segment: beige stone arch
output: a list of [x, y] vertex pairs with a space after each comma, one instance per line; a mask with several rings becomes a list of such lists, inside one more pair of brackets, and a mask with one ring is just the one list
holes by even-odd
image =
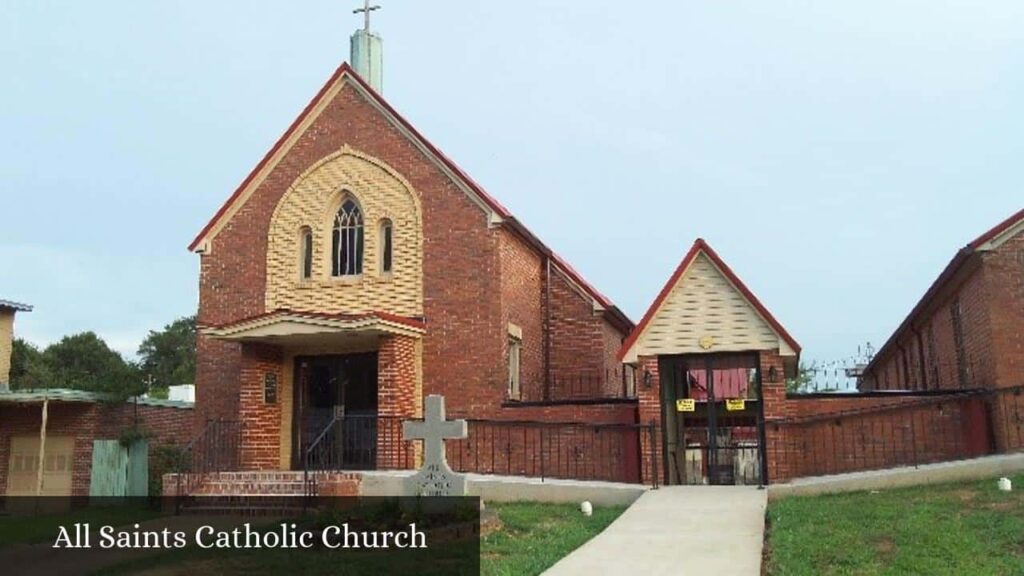
[[[333, 313], [354, 313], [380, 311], [409, 316], [418, 316], [423, 314], [422, 261], [422, 212], [420, 198], [408, 181], [383, 161], [346, 146], [316, 163], [299, 176], [282, 197], [273, 213], [268, 234], [266, 308]], [[357, 276], [332, 277], [330, 264], [334, 218], [343, 201], [350, 196], [355, 199], [363, 214], [364, 245], [362, 274]], [[392, 222], [392, 272], [382, 273], [379, 266], [380, 224], [385, 218]], [[299, 273], [302, 254], [299, 230], [307, 226], [313, 231], [313, 262], [311, 279], [303, 280]]]

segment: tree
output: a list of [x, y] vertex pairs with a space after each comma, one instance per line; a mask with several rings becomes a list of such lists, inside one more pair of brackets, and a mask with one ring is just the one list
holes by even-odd
[[798, 393], [809, 392], [814, 380], [814, 375], [817, 369], [815, 364], [808, 365], [801, 361], [799, 365], [797, 377], [786, 379], [786, 391], [792, 393]]
[[13, 342], [11, 361], [10, 381], [12, 389], [36, 389], [48, 387], [52, 380], [52, 373], [44, 358], [43, 353], [34, 345], [17, 337]]
[[196, 337], [196, 320], [194, 315], [177, 319], [159, 331], [150, 331], [138, 350], [140, 361], [140, 368], [145, 378], [152, 378], [151, 387], [156, 389], [156, 395], [166, 390], [169, 386], [194, 382], [195, 372]]
[[49, 346], [43, 351], [42, 356], [52, 375], [52, 379], [49, 387], [70, 388], [110, 394], [115, 401], [144, 393], [147, 390], [137, 366], [127, 362], [115, 351], [109, 348], [106, 343], [93, 332], [85, 332], [76, 335], [66, 336], [56, 343]]

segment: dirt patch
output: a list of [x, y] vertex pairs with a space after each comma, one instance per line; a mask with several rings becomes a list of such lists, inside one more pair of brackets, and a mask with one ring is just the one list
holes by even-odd
[[893, 540], [888, 537], [881, 537], [873, 540], [873, 547], [878, 555], [886, 558], [891, 557], [894, 552], [895, 552], [896, 546]]
[[954, 491], [954, 496], [961, 502], [965, 503], [973, 501], [977, 496], [977, 492], [969, 489], [962, 489]]
[[1013, 510], [1019, 507], [1019, 503], [1014, 501], [1002, 501], [1000, 502], [995, 502], [989, 503], [984, 507], [990, 510], [1000, 511], [1004, 511]]

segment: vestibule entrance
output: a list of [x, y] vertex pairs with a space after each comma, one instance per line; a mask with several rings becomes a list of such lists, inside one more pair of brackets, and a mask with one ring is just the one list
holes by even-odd
[[375, 467], [377, 444], [378, 386], [378, 352], [353, 354], [295, 357], [293, 439], [292, 462], [294, 469], [303, 469], [308, 448], [314, 446], [321, 460], [326, 456], [336, 460], [328, 463], [336, 469], [366, 469]]
[[663, 430], [664, 434], [666, 477], [669, 484], [762, 484], [764, 477], [764, 434], [761, 384], [758, 353], [692, 354], [659, 357], [659, 373], [661, 378]]

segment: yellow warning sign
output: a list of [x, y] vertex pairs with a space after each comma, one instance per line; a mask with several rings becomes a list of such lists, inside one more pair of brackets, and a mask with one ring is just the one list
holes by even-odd
[[726, 399], [726, 411], [741, 411], [745, 410], [745, 399]]
[[695, 399], [676, 399], [676, 408], [678, 412], [695, 412]]

